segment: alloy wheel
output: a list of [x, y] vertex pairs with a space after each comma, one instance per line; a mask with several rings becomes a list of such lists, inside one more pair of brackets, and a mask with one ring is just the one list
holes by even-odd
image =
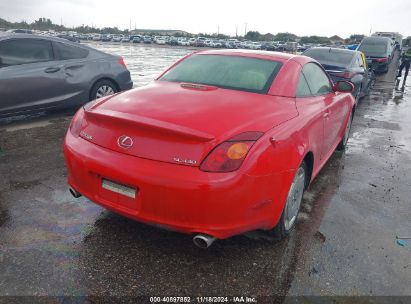
[[300, 167], [297, 171], [292, 184], [289, 191], [284, 212], [285, 212], [284, 217], [284, 227], [286, 231], [291, 230], [297, 218], [302, 200], [303, 194], [304, 192], [306, 176], [304, 167]]
[[111, 86], [107, 85], [103, 85], [97, 89], [96, 95], [96, 99], [102, 97], [111, 95], [115, 93], [114, 89]]

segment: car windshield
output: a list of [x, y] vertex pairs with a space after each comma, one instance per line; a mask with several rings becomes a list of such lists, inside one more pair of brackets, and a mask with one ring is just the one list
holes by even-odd
[[373, 42], [368, 42], [366, 43], [362, 43], [359, 48], [358, 50], [364, 53], [368, 56], [377, 57], [382, 57], [386, 56], [387, 50], [387, 44], [385, 43], [376, 42], [372, 43]]
[[349, 52], [333, 51], [328, 50], [330, 49], [318, 50], [313, 49], [305, 52], [304, 55], [308, 56], [320, 62], [321, 64], [326, 65], [341, 67], [347, 67], [351, 62], [353, 58], [354, 53]]
[[161, 80], [176, 82], [182, 82], [211, 85], [223, 88], [261, 93], [266, 93], [279, 70], [281, 66], [280, 62], [268, 60], [247, 57], [216, 55], [192, 55], [174, 67], [163, 76]]

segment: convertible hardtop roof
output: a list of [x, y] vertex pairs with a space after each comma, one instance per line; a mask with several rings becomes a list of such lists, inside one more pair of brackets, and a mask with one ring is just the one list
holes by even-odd
[[232, 49], [228, 50], [215, 50], [199, 51], [194, 54], [207, 55], [213, 55], [236, 56], [240, 56], [253, 58], [257, 58], [275, 61], [286, 62], [290, 60], [293, 60], [301, 64], [305, 64], [306, 62], [313, 61], [311, 58], [304, 56], [291, 54], [287, 53], [267, 51], [255, 50], [245, 50]]

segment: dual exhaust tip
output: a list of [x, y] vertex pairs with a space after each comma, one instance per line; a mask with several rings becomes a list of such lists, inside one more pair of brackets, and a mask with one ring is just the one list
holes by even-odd
[[[216, 239], [217, 238], [204, 234], [198, 234], [193, 237], [193, 243], [198, 247], [202, 249], [206, 249], [210, 247]], [[78, 198], [82, 196], [79, 192], [72, 188], [69, 188], [69, 192], [71, 193], [74, 198]]]

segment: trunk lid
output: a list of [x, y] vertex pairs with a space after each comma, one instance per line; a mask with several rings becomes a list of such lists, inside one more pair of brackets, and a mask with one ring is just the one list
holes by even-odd
[[288, 98], [201, 86], [190, 86], [161, 81], [157, 81], [152, 85], [118, 94], [97, 103], [85, 112], [85, 121], [79, 136], [95, 144], [114, 151], [134, 156], [160, 161], [195, 166], [199, 166], [203, 158], [218, 144], [240, 133], [248, 131], [259, 131], [264, 132], [285, 121], [297, 116], [294, 98]]

